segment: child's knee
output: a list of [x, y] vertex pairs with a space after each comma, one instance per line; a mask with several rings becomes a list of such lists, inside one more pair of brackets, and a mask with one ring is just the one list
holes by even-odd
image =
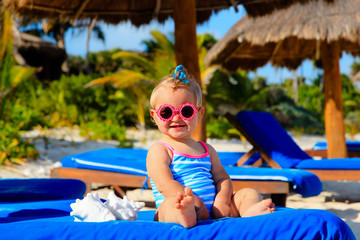
[[246, 198], [256, 198], [260, 201], [262, 198], [258, 191], [256, 189], [250, 188], [243, 188], [235, 193], [234, 198], [240, 200]]

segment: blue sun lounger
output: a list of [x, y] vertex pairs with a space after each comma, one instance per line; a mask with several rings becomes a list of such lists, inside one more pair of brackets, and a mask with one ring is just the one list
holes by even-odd
[[[230, 239], [291, 239], [295, 240], [332, 239], [355, 240], [355, 236], [347, 224], [334, 214], [324, 210], [299, 210], [284, 208], [278, 208], [276, 212], [269, 214], [254, 217], [242, 218], [227, 218], [216, 220], [199, 221], [196, 227], [187, 229], [177, 224], [154, 222], [153, 218], [155, 211], [151, 210], [139, 212], [137, 220], [132, 222], [119, 220], [106, 222], [74, 222], [74, 218], [70, 214], [71, 210], [70, 204], [75, 202], [76, 198], [81, 198], [85, 191], [85, 185], [76, 180], [62, 179], [45, 179], [37, 180], [31, 179], [29, 180], [18, 180], [17, 184], [12, 184], [6, 180], [2, 180], [2, 184], [14, 189], [10, 190], [4, 187], [0, 189], [0, 195], [4, 196], [9, 192], [17, 193], [17, 197], [21, 197], [23, 192], [28, 197], [28, 188], [40, 193], [38, 201], [33, 193], [31, 201], [27, 200], [20, 201], [16, 197], [11, 202], [9, 197], [4, 203], [0, 198], [0, 234], [2, 240], [25, 239], [29, 240], [36, 239], [85, 239], [89, 240], [96, 239], [170, 239], [174, 240], [181, 239], [219, 239], [223, 240]], [[61, 199], [53, 200], [54, 189], [57, 189], [57, 195]], [[72, 188], [73, 195], [69, 196], [68, 188]], [[55, 182], [57, 187], [50, 188]], [[44, 196], [49, 195], [49, 200]], [[48, 195], [44, 188], [48, 190]]]
[[[77, 154], [64, 157], [61, 161], [63, 167], [51, 169], [51, 176], [57, 178], [73, 178], [80, 179], [87, 183], [89, 192], [91, 183], [100, 183], [113, 186], [115, 191], [121, 195], [125, 195], [126, 188], [150, 188], [146, 170], [146, 158], [147, 150], [143, 149], [109, 148]], [[238, 152], [220, 152], [219, 155], [221, 160], [233, 182], [234, 190], [238, 190], [245, 187], [252, 187], [265, 194], [271, 194], [271, 197], [277, 206], [285, 206], [286, 197], [289, 192], [295, 192], [300, 194], [305, 197], [316, 196], [322, 191], [322, 185], [319, 179], [313, 174], [304, 170], [262, 168], [232, 167], [243, 154]], [[250, 158], [249, 163], [256, 161], [256, 158]]]
[[[316, 143], [315, 143], [312, 149], [308, 149], [304, 151], [310, 155], [310, 156], [315, 157], [327, 158], [327, 142], [318, 142]], [[346, 145], [349, 158], [350, 157], [360, 157], [360, 141], [348, 141], [350, 140], [346, 141]]]
[[298, 146], [282, 126], [276, 120], [269, 112], [241, 111], [235, 116], [226, 113], [226, 116], [233, 126], [239, 130], [254, 147], [248, 155], [256, 152], [260, 154], [263, 160], [271, 167], [275, 168], [290, 169], [288, 168], [307, 170], [316, 174], [321, 180], [330, 181], [360, 181], [360, 158], [320, 159], [316, 160], [311, 157]]

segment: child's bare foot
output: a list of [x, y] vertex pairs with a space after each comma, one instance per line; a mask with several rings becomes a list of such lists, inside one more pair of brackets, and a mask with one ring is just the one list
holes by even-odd
[[260, 215], [274, 212], [275, 210], [275, 204], [270, 200], [272, 199], [265, 199], [253, 205], [244, 213], [242, 217], [248, 217]]
[[176, 201], [175, 206], [179, 211], [178, 218], [178, 223], [187, 228], [190, 228], [196, 225], [196, 221], [195, 202], [195, 198], [193, 195], [191, 188], [187, 187], [183, 190], [185, 191], [185, 195], [181, 193], [178, 193]]

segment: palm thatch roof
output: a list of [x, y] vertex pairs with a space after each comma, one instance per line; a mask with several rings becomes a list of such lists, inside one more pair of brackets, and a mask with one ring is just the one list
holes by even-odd
[[[22, 16], [26, 16], [32, 19], [39, 19], [48, 18], [74, 21], [78, 19], [95, 18], [110, 23], [116, 24], [122, 21], [130, 20], [133, 25], [138, 26], [148, 23], [155, 18], [161, 23], [173, 15], [173, 1], [150, 0], [142, 1], [100, 0], [64, 0], [60, 1], [48, 0], [3, 0], [4, 7], [11, 9], [18, 14]], [[196, 0], [197, 20], [198, 23], [202, 23], [209, 19], [212, 13], [233, 6], [237, 11], [237, 5], [242, 4], [246, 9], [249, 15], [254, 16], [258, 16], [270, 13], [276, 9], [288, 7], [296, 2], [303, 4], [311, 0], [201, 0]], [[331, 0], [318, 0], [321, 1], [333, 1]]]
[[238, 21], [216, 45], [214, 45], [207, 55], [205, 61], [207, 65], [220, 64], [225, 68], [230, 70], [234, 70], [239, 67], [246, 70], [253, 70], [264, 65], [269, 61], [275, 66], [286, 67], [290, 69], [296, 69], [301, 63], [305, 59], [316, 57], [319, 58], [321, 42], [331, 42], [338, 41], [340, 45], [340, 51], [344, 51], [355, 56], [360, 56], [360, 0], [332, 1], [334, 2], [318, 1], [310, 1], [306, 4], [296, 3], [285, 10], [279, 10], [270, 15], [254, 18], [247, 16]]
[[[27, 16], [33, 19], [51, 18], [65, 20], [72, 20], [92, 18], [96, 18], [104, 21], [108, 23], [116, 24], [122, 21], [130, 20], [133, 25], [138, 26], [148, 23], [155, 18], [161, 23], [171, 17], [173, 12], [173, 5], [172, 1], [149, 0], [145, 1], [130, 1], [108, 0], [64, 0], [60, 1], [48, 0], [3, 0], [5, 7], [10, 9], [22, 16]], [[197, 13], [197, 22], [201, 23], [209, 19], [213, 10], [216, 12], [222, 9], [228, 8], [234, 4], [235, 8], [239, 1], [223, 0], [208, 0], [204, 1], [196, 1]]]
[[[273, 13], [275, 11], [281, 9], [285, 9], [289, 7], [295, 3], [306, 4], [312, 0], [242, 0], [241, 3], [245, 8], [247, 12], [248, 15], [252, 17], [258, 17]], [[318, 0], [321, 1], [328, 2], [332, 2], [335, 0]]]
[[18, 32], [17, 29], [14, 33], [14, 56], [18, 62], [22, 64], [27, 66], [38, 67], [37, 75], [40, 79], [51, 80], [60, 78], [62, 72], [61, 67], [62, 64], [66, 58], [66, 54], [65, 50], [59, 47], [54, 44], [47, 42], [38, 37], [29, 34]]

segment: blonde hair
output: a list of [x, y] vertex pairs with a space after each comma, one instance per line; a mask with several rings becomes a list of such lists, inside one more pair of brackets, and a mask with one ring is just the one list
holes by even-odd
[[202, 93], [201, 88], [199, 85], [192, 76], [193, 75], [187, 74], [187, 78], [189, 81], [189, 83], [184, 83], [178, 80], [173, 78], [173, 75], [169, 75], [163, 78], [155, 87], [152, 92], [150, 99], [150, 107], [151, 109], [155, 109], [155, 102], [160, 88], [165, 87], [170, 87], [175, 91], [179, 88], [185, 88], [189, 90], [189, 91], [193, 93], [195, 100], [195, 107], [200, 108], [198, 107], [202, 107]]

